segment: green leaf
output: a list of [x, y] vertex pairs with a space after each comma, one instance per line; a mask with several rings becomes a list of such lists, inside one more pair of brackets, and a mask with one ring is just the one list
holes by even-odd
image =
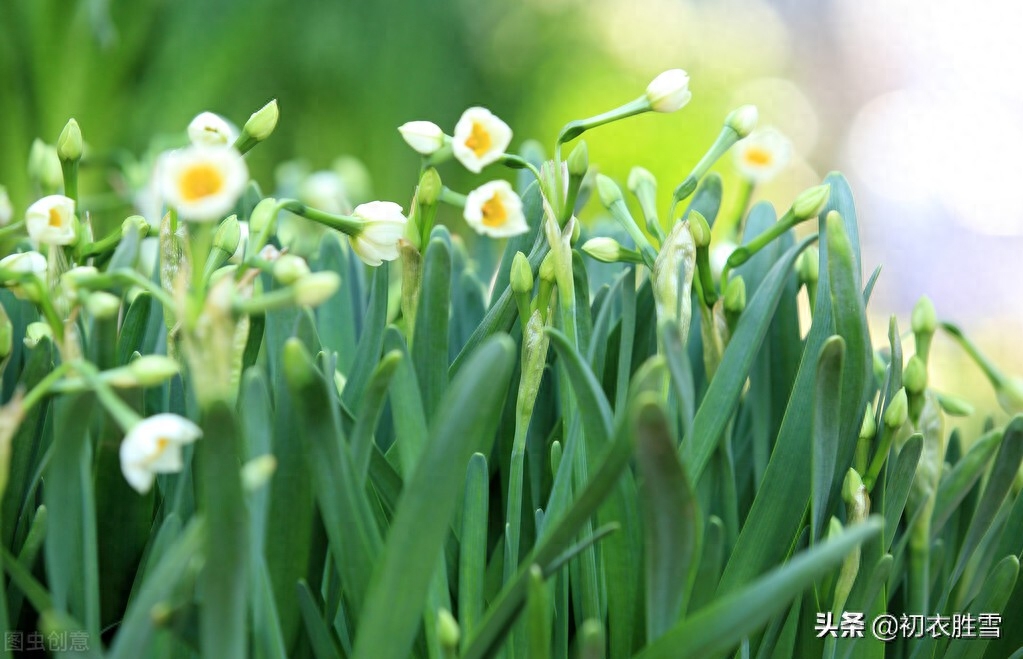
[[757, 352], [767, 332], [771, 318], [780, 298], [784, 285], [798, 255], [813, 242], [814, 238], [808, 238], [786, 252], [775, 265], [743, 313], [725, 352], [720, 365], [694, 418], [692, 430], [681, 443], [682, 462], [694, 483], [699, 481], [708, 462], [719, 444], [720, 438], [733, 414]]
[[389, 352], [400, 351], [403, 356], [396, 375], [391, 379], [390, 394], [390, 404], [395, 430], [395, 442], [391, 449], [398, 451], [400, 472], [406, 475], [411, 473], [427, 441], [428, 426], [414, 366], [403, 336], [395, 327], [388, 327], [385, 338], [385, 349]]
[[891, 547], [893, 541], [905, 508], [913, 483], [918, 463], [922, 452], [923, 438], [922, 434], [916, 433], [906, 441], [895, 460], [894, 468], [890, 469], [888, 479], [886, 483], [883, 506], [885, 522], [884, 541], [883, 546], [886, 551]]
[[566, 336], [559, 330], [551, 328], [547, 330], [551, 343], [565, 367], [572, 385], [587, 440], [593, 446], [602, 447], [608, 443], [612, 434], [612, 411], [595, 376]]
[[636, 451], [637, 466], [642, 477], [639, 492], [645, 530], [645, 558], [647, 641], [651, 643], [662, 636], [676, 623], [684, 609], [684, 599], [692, 564], [699, 554], [701, 525], [694, 493], [680, 461], [662, 408], [650, 406], [639, 420]]
[[703, 215], [712, 228], [720, 209], [723, 192], [723, 185], [721, 176], [715, 172], [711, 172], [702, 179], [691, 201], [682, 217], [686, 217], [691, 211], [695, 210]]
[[833, 336], [824, 343], [818, 360], [816, 384], [814, 397], [812, 474], [811, 523], [811, 540], [815, 542], [822, 537], [828, 513], [828, 504], [835, 474], [840, 428], [840, 418], [838, 412], [841, 390], [845, 349], [845, 341], [839, 336]]
[[[357, 408], [367, 382], [379, 360], [383, 341], [387, 315], [388, 295], [388, 264], [385, 262], [374, 270], [369, 302], [369, 313], [362, 331], [357, 348], [342, 396], [343, 403], [351, 409]], [[332, 378], [334, 374], [327, 374]]]
[[416, 319], [415, 331], [411, 346], [412, 356], [427, 419], [432, 419], [448, 384], [448, 351], [451, 275], [451, 255], [447, 243], [439, 238], [432, 238], [425, 254], [423, 279]]
[[374, 431], [382, 411], [389, 385], [403, 357], [403, 353], [399, 351], [391, 351], [384, 355], [371, 377], [363, 395], [358, 411], [350, 442], [353, 462], [360, 482], [365, 483], [371, 455], [374, 448]]
[[936, 537], [971, 489], [986, 471], [991, 459], [1002, 444], [1003, 438], [1003, 430], [995, 430], [984, 435], [973, 443], [968, 451], [942, 479], [938, 488], [931, 525], [932, 537]]
[[712, 515], [708, 519], [703, 536], [703, 546], [697, 571], [690, 576], [689, 599], [685, 603], [687, 611], [691, 612], [699, 610], [708, 604], [712, 599], [720, 578], [725, 557], [725, 531], [723, 521], [719, 518]]
[[[979, 594], [969, 606], [969, 610], [975, 616], [982, 614], [1000, 613], [1004, 611], [1012, 593], [1019, 574], [1019, 559], [1015, 556], [1007, 556], [996, 565], [988, 575]], [[944, 655], [945, 659], [981, 659], [990, 641], [986, 638], [963, 638], [952, 639]], [[1003, 617], [1003, 623], [1016, 619]]]
[[543, 572], [539, 566], [533, 565], [530, 570], [529, 577], [527, 609], [527, 635], [529, 652], [527, 656], [531, 659], [551, 659], [552, 631], [551, 627], [552, 609], [552, 599], [550, 590], [544, 581]]
[[[500, 408], [503, 404], [512, 370], [515, 351], [511, 339], [499, 336], [481, 345], [452, 382], [436, 413], [429, 441], [412, 474], [407, 480], [382, 553], [373, 570], [373, 577], [356, 637], [354, 656], [358, 659], [381, 659], [406, 657], [412, 646], [438, 555], [442, 549], [461, 487], [457, 479], [436, 478], [449, 469], [461, 473], [474, 452], [489, 453]], [[396, 592], [401, 592], [403, 597], [395, 599]]]
[[705, 608], [689, 616], [670, 630], [665, 636], [638, 654], [635, 659], [676, 659], [719, 656], [737, 646], [741, 641], [782, 611], [812, 583], [838, 566], [850, 552], [865, 541], [880, 533], [882, 526], [880, 518], [872, 517], [865, 522], [846, 529], [840, 535], [798, 555], [749, 585], [719, 598]]
[[[354, 300], [352, 287], [344, 285], [329, 299], [318, 307], [316, 314], [318, 334], [321, 338], [324, 349], [337, 353], [340, 371], [350, 375], [353, 359], [357, 352], [355, 307], [363, 305], [363, 300]], [[333, 232], [329, 232], [321, 241], [319, 254], [320, 270], [337, 272], [343, 282], [349, 278], [349, 262], [351, 255]]]
[[339, 646], [333, 634], [323, 618], [322, 605], [304, 580], [300, 580], [297, 585], [298, 600], [302, 616], [314, 654], [317, 659], [336, 659], [341, 657]]
[[486, 458], [482, 453], [476, 453], [469, 460], [464, 492], [459, 559], [458, 588], [458, 602], [459, 624], [463, 639], [470, 637], [482, 617], [485, 605], [484, 596], [487, 549], [489, 494], [489, 473]]
[[137, 295], [126, 312], [117, 341], [117, 365], [127, 364], [134, 351], [143, 351], [143, 341], [146, 335], [152, 307], [152, 298], [148, 293], [142, 292]]

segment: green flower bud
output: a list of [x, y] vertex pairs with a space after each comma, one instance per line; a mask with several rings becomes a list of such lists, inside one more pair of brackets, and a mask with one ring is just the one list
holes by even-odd
[[688, 223], [696, 249], [706, 247], [710, 244], [711, 238], [711, 230], [707, 221], [701, 213], [693, 209], [689, 214]]
[[248, 492], [253, 492], [258, 490], [268, 483], [275, 472], [277, 467], [277, 459], [271, 454], [265, 454], [250, 460], [243, 465], [241, 473], [241, 478], [244, 490]]
[[541, 280], [548, 282], [555, 282], [555, 265], [554, 260], [551, 255], [551, 253], [548, 253], [540, 264], [538, 275]]
[[128, 235], [131, 227], [134, 227], [137, 231], [140, 237], [143, 238], [147, 236], [149, 232], [150, 226], [143, 216], [139, 215], [131, 215], [122, 222], [121, 229], [121, 234], [122, 238]]
[[279, 117], [279, 108], [276, 98], [254, 113], [253, 113], [243, 127], [243, 132], [254, 138], [258, 142], [265, 141], [273, 132], [277, 124]]
[[634, 166], [631, 170], [627, 182], [627, 186], [630, 191], [639, 198], [642, 190], [650, 188], [656, 191], [657, 183], [656, 179], [650, 171], [640, 166]]
[[13, 326], [2, 304], [0, 304], [0, 360], [4, 359], [10, 355], [13, 347]]
[[309, 275], [310, 269], [303, 257], [287, 253], [280, 256], [273, 264], [273, 275], [276, 280], [282, 284], [287, 285], [292, 284]]
[[830, 185], [822, 184], [808, 189], [801, 193], [793, 203], [791, 209], [796, 221], [801, 221], [818, 216], [824, 208], [828, 201], [830, 193]]
[[318, 306], [330, 298], [340, 287], [340, 278], [334, 271], [325, 271], [310, 274], [293, 284], [297, 304], [312, 307]]
[[726, 125], [734, 130], [741, 139], [750, 134], [756, 127], [758, 120], [758, 111], [755, 105], [743, 105], [730, 113], [726, 118]]
[[33, 143], [30, 152], [28, 170], [29, 175], [32, 180], [37, 181], [44, 190], [51, 191], [59, 189], [63, 182], [63, 174], [60, 161], [55, 147], [50, 146], [37, 138]]
[[438, 611], [436, 622], [437, 639], [444, 650], [451, 652], [457, 651], [460, 639], [460, 627], [455, 619], [447, 609], [442, 607]]
[[964, 399], [954, 396], [946, 394], [936, 394], [936, 398], [939, 405], [943, 411], [952, 416], [963, 417], [971, 416], [975, 411], [974, 406]]
[[119, 297], [105, 291], [95, 291], [86, 296], [84, 305], [87, 311], [93, 316], [98, 319], [107, 319], [115, 317], [120, 312], [121, 301]]
[[589, 240], [582, 246], [582, 251], [596, 260], [607, 263], [613, 263], [618, 262], [622, 251], [622, 246], [614, 239], [607, 237], [598, 237]]
[[609, 207], [618, 202], [623, 200], [623, 195], [618, 185], [609, 177], [599, 173], [596, 178], [596, 183], [599, 196], [605, 207]]
[[[256, 235], [262, 234], [266, 227], [272, 226], [276, 221], [279, 210], [276, 199], [268, 197], [260, 201], [253, 209], [250, 215], [249, 224], [250, 231]], [[269, 233], [273, 234], [273, 228], [271, 228]]]
[[877, 428], [874, 416], [874, 411], [872, 403], [868, 401], [859, 433], [859, 439], [869, 440], [876, 434]]
[[241, 239], [241, 230], [238, 219], [236, 215], [231, 215], [220, 223], [214, 235], [213, 246], [230, 255], [234, 254], [237, 249]]
[[895, 430], [901, 427], [908, 420], [908, 400], [905, 388], [900, 388], [894, 397], [888, 404], [883, 417], [885, 425], [891, 430]]
[[908, 393], [919, 394], [923, 392], [926, 388], [928, 379], [926, 365], [918, 356], [914, 355], [909, 360], [903, 374], [903, 384]]
[[438, 202], [443, 186], [440, 176], [435, 168], [429, 167], [420, 178], [418, 200], [421, 205], [430, 206], [434, 205]]
[[742, 276], [737, 276], [729, 280], [723, 298], [723, 304], [725, 311], [735, 314], [741, 313], [745, 309], [747, 301], [746, 286]]
[[534, 279], [531, 267], [525, 254], [519, 251], [514, 256], [510, 274], [510, 283], [512, 291], [517, 294], [532, 294], [534, 286]]
[[26, 328], [23, 342], [26, 348], [31, 349], [35, 348], [43, 339], [53, 339], [53, 331], [47, 323], [40, 321], [29, 323]]
[[914, 333], [935, 333], [937, 326], [937, 319], [935, 307], [929, 297], [925, 295], [919, 299], [912, 312], [911, 321], [911, 328]]
[[136, 386], [149, 387], [160, 385], [178, 374], [180, 370], [179, 364], [173, 359], [162, 355], [145, 355], [132, 360], [125, 368], [132, 376]]
[[800, 283], [805, 284], [816, 284], [819, 280], [819, 249], [815, 246], [810, 246], [798, 257], [796, 268]]
[[13, 208], [7, 190], [4, 186], [0, 185], [0, 227], [5, 226], [10, 222], [13, 216]]
[[83, 152], [83, 141], [80, 128], [75, 118], [70, 118], [59, 136], [57, 143], [57, 154], [60, 160], [64, 162], [75, 162], [81, 159]]
[[843, 482], [842, 493], [842, 497], [845, 502], [851, 505], [855, 503], [864, 486], [863, 482], [858, 472], [851, 467], [847, 472], [846, 476]]
[[681, 183], [677, 186], [673, 194], [673, 198], [677, 202], [685, 200], [694, 193], [698, 185], [698, 180], [695, 176], [690, 175]]
[[589, 167], [588, 150], [585, 140], [580, 140], [569, 156], [567, 163], [568, 172], [571, 177], [581, 178], [585, 175]]
[[1013, 415], [1023, 413], [1023, 379], [1012, 377], [1004, 377], [996, 386], [996, 398], [1000, 406], [1008, 413]]

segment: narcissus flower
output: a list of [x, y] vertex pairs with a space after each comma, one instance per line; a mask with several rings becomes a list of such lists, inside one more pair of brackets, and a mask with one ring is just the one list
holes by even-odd
[[467, 195], [464, 211], [464, 217], [467, 222], [477, 233], [497, 238], [509, 237], [525, 233], [529, 229], [523, 213], [521, 200], [506, 180], [496, 180], [484, 184]]
[[74, 216], [75, 210], [75, 202], [71, 198], [61, 195], [51, 195], [42, 198], [31, 205], [27, 210], [25, 219], [27, 234], [35, 243], [49, 245], [67, 245], [73, 243], [76, 237]]
[[[0, 270], [18, 275], [29, 274], [42, 278], [46, 276], [48, 266], [46, 257], [38, 252], [32, 251], [19, 253], [9, 255], [0, 259]], [[17, 296], [21, 292], [20, 287], [15, 287], [13, 290]], [[4, 283], [11, 283], [13, 280]]]
[[155, 415], [140, 421], [129, 431], [120, 446], [120, 460], [123, 475], [131, 487], [143, 494], [150, 491], [157, 473], [171, 473], [180, 471], [183, 466], [182, 447], [202, 437], [202, 430], [189, 420], [174, 414], [164, 413]]
[[496, 161], [503, 155], [511, 141], [512, 131], [508, 125], [484, 107], [471, 107], [463, 113], [455, 128], [452, 146], [454, 155], [470, 172], [479, 173], [483, 167]]
[[687, 104], [691, 98], [691, 93], [688, 88], [689, 80], [688, 74], [683, 69], [674, 69], [663, 72], [650, 82], [646, 89], [645, 95], [650, 104], [652, 110], [657, 112], [668, 113], [677, 111]]
[[736, 144], [733, 151], [736, 166], [743, 177], [756, 183], [763, 183], [775, 177], [789, 162], [791, 154], [791, 143], [781, 132], [773, 128], [768, 127], [754, 131], [747, 137]]
[[248, 180], [248, 170], [242, 157], [237, 150], [230, 147], [191, 146], [166, 154], [161, 160], [159, 171], [161, 178], [163, 196], [168, 205], [174, 207], [182, 218], [187, 220], [208, 221], [219, 220], [231, 210], [241, 195]]
[[443, 146], [445, 137], [441, 128], [432, 122], [426, 121], [411, 121], [400, 126], [398, 130], [405, 142], [415, 151], [423, 155], [433, 154]]
[[238, 136], [238, 130], [224, 118], [212, 112], [203, 112], [194, 118], [188, 127], [188, 136], [193, 145], [214, 147], [219, 146], [228, 146], [233, 145]]
[[404, 235], [407, 219], [402, 213], [402, 207], [393, 202], [376, 201], [358, 205], [353, 212], [354, 217], [365, 222], [358, 234], [350, 236], [350, 242], [353, 250], [364, 263], [371, 266], [379, 266], [384, 261], [392, 261], [399, 257], [398, 242]]
[[6, 226], [12, 218], [13, 214], [13, 208], [8, 194], [6, 188], [0, 185], [0, 226]]

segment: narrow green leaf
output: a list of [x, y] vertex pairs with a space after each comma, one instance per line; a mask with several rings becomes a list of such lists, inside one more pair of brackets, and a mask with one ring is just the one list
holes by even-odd
[[363, 395], [350, 441], [354, 465], [360, 482], [365, 483], [371, 455], [374, 447], [374, 432], [382, 410], [390, 382], [400, 363], [403, 355], [399, 350], [386, 353], [371, 376]]
[[916, 433], [907, 440], [900, 451], [894, 463], [894, 468], [890, 469], [885, 491], [883, 506], [885, 521], [884, 541], [883, 548], [887, 551], [891, 546], [907, 503], [920, 457], [922, 452], [923, 438], [921, 434]]
[[357, 348], [342, 396], [342, 401], [351, 409], [357, 408], [367, 382], [379, 360], [386, 324], [389, 282], [388, 277], [388, 264], [385, 262], [374, 270], [369, 302], [369, 310], [365, 325], [362, 329]]
[[413, 360], [422, 398], [424, 410], [428, 420], [432, 419], [447, 386], [448, 380], [447, 360], [448, 352], [451, 276], [451, 254], [447, 243], [439, 238], [432, 238], [427, 248], [424, 261], [423, 281], [417, 313], [415, 331], [411, 347]]
[[672, 659], [719, 656], [738, 645], [741, 641], [783, 610], [815, 580], [837, 567], [852, 550], [881, 531], [882, 521], [874, 516], [865, 522], [844, 530], [840, 535], [804, 552], [747, 586], [724, 596], [679, 623], [657, 642], [649, 646], [637, 655], [637, 659]]
[[579, 353], [561, 331], [552, 328], [547, 330], [551, 343], [565, 367], [570, 379], [579, 409], [581, 419], [588, 443], [593, 446], [601, 447], [607, 444], [612, 434], [612, 411], [599, 383]]
[[968, 451], [942, 479], [938, 488], [931, 525], [932, 537], [936, 537], [970, 490], [986, 471], [990, 461], [1002, 444], [1003, 436], [1002, 430], [995, 430], [984, 435], [973, 443]]
[[695, 400], [696, 396], [691, 364], [676, 322], [671, 320], [662, 327], [660, 334], [661, 341], [673, 388], [682, 422], [682, 431], [688, 435], [693, 424]]
[[[986, 578], [979, 594], [968, 607], [972, 615], [1002, 613], [1011, 596], [1019, 574], [1019, 559], [1015, 556], [1006, 556], [992, 569]], [[952, 638], [944, 655], [945, 659], [982, 659], [989, 642], [989, 638], [964, 638]], [[1003, 624], [1015, 618], [1003, 618]]]
[[842, 394], [841, 390], [845, 349], [845, 341], [839, 336], [833, 336], [824, 343], [818, 360], [816, 385], [814, 396], [813, 432], [814, 438], [812, 461], [813, 473], [812, 483], [813, 493], [811, 500], [811, 541], [816, 542], [823, 536], [824, 524], [829, 512], [828, 506], [835, 473], [840, 430], [839, 403]]
[[[318, 333], [325, 349], [337, 353], [339, 362], [339, 368], [343, 373], [350, 374], [357, 343], [355, 307], [363, 304], [363, 300], [353, 300], [352, 287], [343, 284], [331, 298], [317, 308], [316, 316]], [[345, 282], [349, 276], [351, 254], [347, 248], [342, 245], [338, 236], [329, 231], [320, 242], [319, 260], [320, 270], [332, 271], [338, 274]]]
[[527, 618], [528, 658], [533, 659], [551, 659], [552, 625], [552, 606], [550, 589], [544, 581], [543, 572], [539, 566], [533, 565], [530, 569], [529, 578], [527, 608]]
[[470, 637], [482, 618], [485, 604], [484, 597], [485, 574], [486, 570], [489, 497], [489, 473], [486, 458], [482, 453], [476, 453], [469, 460], [464, 493], [459, 558], [458, 597], [459, 623], [463, 641]]
[[646, 622], [647, 640], [650, 644], [668, 631], [678, 620], [684, 608], [683, 601], [692, 564], [700, 552], [700, 520], [694, 493], [679, 459], [663, 410], [651, 406], [639, 420], [636, 451], [637, 466], [642, 477], [639, 492], [645, 530]]
[[338, 659], [341, 655], [337, 641], [323, 618], [322, 605], [304, 580], [300, 580], [297, 585], [298, 600], [302, 616], [314, 654], [317, 659]]
[[142, 292], [135, 297], [125, 314], [117, 341], [117, 365], [127, 364], [134, 351], [143, 351], [143, 344], [151, 315], [152, 299], [149, 293]]
[[[447, 470], [462, 470], [474, 452], [489, 453], [499, 410], [504, 400], [512, 370], [515, 351], [511, 340], [504, 335], [483, 344], [452, 382], [438, 408], [431, 430], [431, 438], [406, 484], [381, 556], [375, 563], [371, 585], [356, 637], [354, 656], [358, 659], [381, 659], [406, 657], [413, 643], [432, 574], [456, 505], [460, 487], [458, 480], [435, 477]], [[474, 400], [469, 408], [464, 405], [465, 400]], [[393, 598], [397, 591], [403, 594], [401, 598]]]
[[703, 215], [712, 228], [720, 209], [723, 192], [723, 184], [721, 176], [715, 172], [711, 172], [702, 179], [682, 217], [687, 216], [691, 211], [695, 210]]
[[686, 611], [691, 612], [697, 611], [707, 605], [712, 599], [720, 578], [725, 557], [725, 531], [723, 521], [715, 516], [709, 516], [703, 536], [703, 546], [698, 569], [690, 575], [689, 599], [685, 603]]

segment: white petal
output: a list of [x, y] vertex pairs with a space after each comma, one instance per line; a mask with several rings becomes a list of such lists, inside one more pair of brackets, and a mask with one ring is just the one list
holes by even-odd
[[155, 480], [155, 474], [147, 469], [134, 465], [122, 462], [122, 472], [126, 480], [131, 487], [142, 494], [147, 493], [151, 488]]
[[[498, 160], [505, 152], [512, 138], [512, 131], [508, 125], [485, 108], [479, 107], [472, 107], [465, 111], [456, 125], [452, 142], [453, 155], [470, 171], [478, 174], [483, 167]], [[485, 152], [479, 154], [465, 143], [472, 136], [473, 128], [477, 123], [489, 135], [490, 143]]]
[[211, 112], [203, 112], [196, 116], [188, 126], [188, 133], [190, 141], [195, 145], [202, 146], [232, 146], [239, 135], [237, 129], [221, 116]]
[[414, 150], [423, 155], [429, 155], [440, 149], [444, 143], [444, 133], [440, 127], [430, 121], [412, 121], [404, 124], [397, 129], [407, 144]]
[[[67, 245], [73, 243], [75, 238], [74, 216], [75, 210], [75, 201], [63, 195], [50, 195], [35, 202], [27, 209], [25, 218], [26, 230], [31, 240], [39, 244], [54, 245]], [[57, 225], [51, 224], [52, 220], [57, 220]]]
[[[248, 171], [242, 156], [232, 147], [216, 147], [193, 146], [168, 153], [161, 161], [159, 172], [163, 197], [169, 205], [175, 208], [183, 219], [203, 221], [218, 221], [232, 209], [241, 195], [248, 180]], [[187, 197], [181, 188], [183, 176], [191, 169], [203, 166], [215, 169], [221, 178], [221, 184], [219, 190], [194, 198]]]

